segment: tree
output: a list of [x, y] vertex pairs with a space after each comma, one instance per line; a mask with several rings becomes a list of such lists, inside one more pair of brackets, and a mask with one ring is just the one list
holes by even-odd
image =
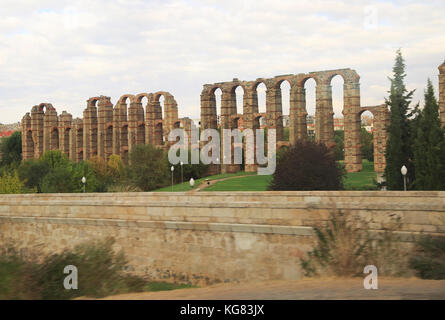
[[48, 163], [38, 160], [30, 159], [25, 161], [19, 166], [18, 170], [18, 174], [20, 178], [24, 183], [25, 187], [30, 188], [35, 188], [39, 193], [42, 192], [41, 187], [41, 182], [45, 176], [50, 170]]
[[414, 90], [409, 92], [407, 90], [404, 83], [405, 73], [405, 65], [400, 48], [396, 54], [395, 64], [393, 68], [393, 78], [389, 78], [391, 85], [390, 94], [386, 102], [390, 107], [391, 112], [390, 119], [390, 124], [388, 130], [388, 139], [385, 156], [386, 160], [385, 176], [388, 189], [393, 190], [403, 190], [403, 178], [400, 169], [404, 164], [408, 169], [408, 181], [414, 181], [414, 167], [412, 161], [413, 156], [411, 146], [410, 127], [408, 117], [409, 108]]
[[10, 166], [15, 164], [18, 165], [22, 158], [22, 149], [21, 132], [17, 131], [10, 136], [3, 139], [0, 144], [0, 152], [1, 156], [0, 161], [0, 166]]
[[439, 107], [434, 94], [434, 88], [429, 78], [428, 80], [427, 87], [424, 93], [425, 106], [416, 119], [417, 127], [417, 132], [414, 143], [414, 156], [415, 178], [414, 185], [417, 190], [445, 190], [445, 139], [443, 129], [442, 131], [439, 115]]
[[344, 131], [342, 130], [335, 130], [334, 132], [334, 136], [335, 146], [334, 148], [335, 160], [344, 160]]
[[16, 172], [15, 170], [13, 174], [7, 173], [3, 174], [0, 178], [0, 194], [12, 194], [23, 193], [24, 185], [22, 181], [19, 178], [17, 171]]
[[163, 150], [148, 144], [146, 145], [137, 145], [129, 152], [129, 160], [128, 173], [131, 183], [145, 191], [153, 190], [168, 184], [170, 173], [170, 169], [167, 156]]
[[336, 163], [333, 150], [328, 148], [323, 144], [302, 140], [304, 141], [298, 141], [286, 152], [278, 158], [276, 169], [269, 187], [270, 190], [338, 190], [343, 189], [342, 179], [344, 174], [344, 169]]
[[362, 145], [361, 149], [362, 153], [364, 159], [366, 159], [371, 162], [375, 161], [374, 160], [374, 153], [373, 138], [373, 134], [368, 132], [363, 126], [361, 129], [361, 135]]

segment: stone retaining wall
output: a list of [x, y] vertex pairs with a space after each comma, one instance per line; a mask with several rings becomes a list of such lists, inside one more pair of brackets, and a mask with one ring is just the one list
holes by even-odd
[[306, 251], [310, 250], [314, 240], [312, 227], [327, 220], [332, 209], [339, 209], [351, 215], [358, 216], [368, 221], [372, 232], [381, 232], [396, 217], [400, 218], [401, 227], [398, 233], [403, 241], [409, 244], [421, 233], [445, 235], [445, 192], [352, 192], [346, 191], [330, 192], [235, 192], [162, 193], [47, 194], [0, 195], [0, 245], [13, 241], [25, 249], [39, 248], [45, 253], [52, 253], [92, 239], [101, 239], [110, 236], [116, 238], [116, 249], [123, 249], [134, 272], [162, 280], [201, 283], [279, 279], [298, 279], [301, 275], [299, 261]]

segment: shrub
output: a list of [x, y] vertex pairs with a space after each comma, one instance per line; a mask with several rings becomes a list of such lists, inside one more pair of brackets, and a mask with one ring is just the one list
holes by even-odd
[[22, 156], [22, 151], [21, 132], [17, 131], [10, 136], [3, 139], [0, 144], [0, 155], [1, 153], [0, 162], [0, 166], [9, 166], [20, 163]]
[[24, 190], [24, 185], [22, 181], [19, 178], [17, 171], [15, 171], [11, 174], [7, 173], [5, 173], [1, 176], [0, 177], [0, 194], [13, 194], [22, 193]]
[[[114, 240], [110, 238], [100, 241], [94, 241], [78, 245], [73, 249], [41, 258], [37, 263], [35, 257], [24, 257], [15, 248], [10, 246], [3, 248], [0, 257], [0, 299], [69, 299], [81, 296], [100, 297], [122, 293], [143, 291], [148, 282], [140, 277], [129, 274], [125, 271], [127, 264], [125, 257], [122, 252], [115, 253], [112, 248]], [[78, 271], [78, 290], [66, 290], [63, 285], [66, 276], [63, 272], [66, 265], [75, 265]]]
[[342, 178], [344, 174], [344, 169], [337, 164], [332, 150], [328, 149], [324, 144], [320, 144], [310, 141], [299, 141], [286, 152], [277, 159], [277, 164], [275, 172], [269, 188], [271, 190], [338, 190], [343, 189]]
[[409, 263], [411, 268], [415, 270], [417, 275], [421, 278], [426, 279], [445, 279], [445, 237], [440, 237], [424, 236], [417, 241], [413, 256], [410, 259]]
[[29, 188], [36, 188], [37, 192], [41, 192], [41, 183], [43, 179], [50, 169], [48, 163], [37, 160], [31, 159], [25, 161], [19, 166], [18, 171], [19, 178], [23, 181], [25, 186]]
[[148, 144], [146, 145], [137, 145], [129, 152], [129, 158], [128, 175], [131, 183], [144, 191], [150, 191], [164, 186], [169, 183], [170, 171], [167, 156], [162, 149], [157, 148], [154, 146]]
[[363, 268], [367, 265], [375, 265], [378, 269], [379, 273], [388, 276], [397, 276], [409, 274], [406, 258], [406, 250], [401, 249], [397, 243], [398, 239], [393, 232], [399, 225], [398, 221], [393, 221], [388, 225], [387, 230], [377, 237], [372, 237], [368, 230], [370, 229], [367, 222], [358, 218], [347, 217], [347, 215], [340, 211], [333, 211], [330, 215], [330, 219], [326, 225], [314, 227], [317, 243], [313, 250], [308, 252], [307, 257], [300, 260], [302, 268], [306, 276], [316, 276], [321, 274], [329, 276], [359, 276], [363, 274]]

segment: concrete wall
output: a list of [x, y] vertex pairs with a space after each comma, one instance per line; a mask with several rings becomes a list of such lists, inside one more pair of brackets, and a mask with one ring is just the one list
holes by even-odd
[[361, 216], [370, 222], [370, 228], [377, 232], [389, 224], [391, 216], [399, 216], [402, 224], [400, 234], [405, 243], [409, 243], [421, 232], [445, 236], [445, 192], [313, 192], [236, 192], [162, 193], [50, 194], [0, 195], [0, 245], [12, 240], [28, 250], [39, 248], [45, 253], [55, 252], [92, 239], [101, 239], [112, 235], [116, 240], [116, 249], [124, 249], [134, 272], [169, 281], [183, 281], [195, 283], [210, 283], [222, 281], [242, 281], [276, 279], [298, 279], [301, 275], [298, 259], [312, 247], [313, 239], [312, 226], [327, 220], [333, 208], [345, 210], [348, 214]]

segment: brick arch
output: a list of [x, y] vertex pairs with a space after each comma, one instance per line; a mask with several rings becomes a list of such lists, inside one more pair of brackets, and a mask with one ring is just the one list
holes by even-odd
[[92, 97], [87, 100], [87, 107], [97, 107], [97, 102], [102, 98], [100, 97]]
[[[53, 104], [47, 103], [41, 103], [38, 105], [34, 107], [37, 107], [37, 111], [43, 112], [47, 113], [46, 112], [51, 111], [55, 111], [55, 108], [51, 105]], [[44, 110], [45, 108], [45, 111]]]
[[287, 75], [285, 76], [278, 76], [274, 78], [270, 79], [271, 84], [272, 82], [272, 87], [279, 90], [280, 88], [281, 90], [281, 84], [285, 81], [289, 82], [290, 88], [294, 87], [296, 83], [295, 76]]
[[163, 91], [158, 91], [153, 94], [153, 101], [158, 102], [160, 102], [160, 97], [163, 96], [164, 98], [164, 104], [168, 100], [173, 98], [173, 94], [172, 96], [169, 92]]
[[[321, 82], [318, 76], [313, 74], [307, 74], [300, 76], [295, 82], [295, 86], [297, 86], [303, 88], [307, 80], [311, 79], [311, 78], [315, 80], [316, 84], [317, 87]], [[293, 87], [291, 85], [291, 91]]]
[[142, 100], [144, 97], [147, 98], [148, 102], [147, 101], [148, 105], [153, 99], [153, 94], [151, 93], [140, 93], [135, 96], [134, 97], [134, 101], [138, 103], [142, 103]]
[[127, 98], [131, 104], [133, 102], [135, 101], [135, 96], [131, 94], [126, 94], [124, 95], [123, 95], [119, 98], [118, 103], [119, 104], [126, 104], [127, 102]]

